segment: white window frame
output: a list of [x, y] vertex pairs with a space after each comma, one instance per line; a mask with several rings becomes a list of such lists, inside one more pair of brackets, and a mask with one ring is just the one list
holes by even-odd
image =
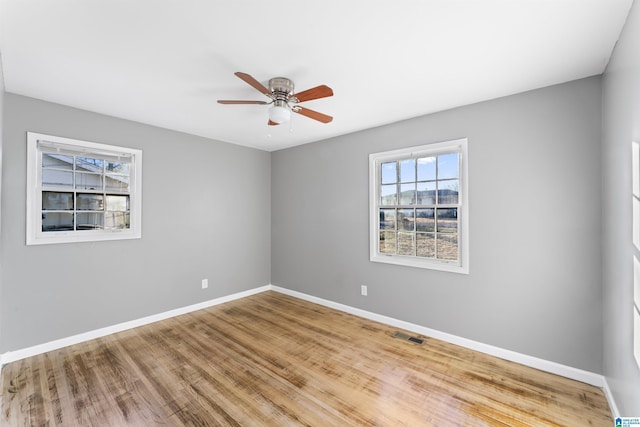
[[[142, 150], [103, 144], [31, 132], [27, 132], [27, 153], [26, 244], [32, 245], [103, 241], [141, 238], [142, 176]], [[124, 229], [76, 230], [48, 232], [42, 232], [42, 192], [49, 190], [42, 187], [42, 155], [41, 144], [51, 147], [56, 147], [65, 151], [90, 156], [126, 156], [131, 158], [130, 173], [129, 202], [130, 221], [129, 228]]]
[[[468, 191], [468, 159], [467, 138], [454, 140], [370, 154], [369, 161], [370, 251], [370, 261], [466, 274], [469, 274], [469, 214]], [[381, 195], [380, 183], [381, 179], [380, 165], [385, 162], [443, 154], [452, 152], [459, 152], [459, 181], [458, 210], [459, 223], [458, 232], [459, 260], [455, 261], [450, 261], [402, 255], [381, 253], [379, 247], [380, 219], [379, 214]]]
[[632, 151], [631, 155], [632, 161], [632, 205], [631, 209], [632, 213], [632, 239], [633, 246], [632, 250], [633, 256], [633, 275], [634, 289], [632, 305], [633, 309], [633, 351], [636, 364], [640, 369], [640, 261], [638, 253], [640, 252], [640, 143], [636, 141], [632, 141]]

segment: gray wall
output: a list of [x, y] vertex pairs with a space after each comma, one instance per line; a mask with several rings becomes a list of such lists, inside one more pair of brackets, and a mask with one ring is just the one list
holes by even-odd
[[[601, 222], [600, 129], [601, 111], [601, 77], [594, 77], [434, 114], [309, 145], [274, 152], [272, 156], [272, 284], [418, 324], [477, 341], [597, 373], [602, 373], [602, 306], [600, 232]], [[469, 138], [470, 216], [470, 275], [465, 275], [369, 262], [368, 229], [368, 153], [463, 137]], [[368, 284], [368, 297], [359, 296], [360, 284]]]
[[[1, 250], [3, 255], [1, 315], [2, 329], [0, 352], [15, 350], [249, 289], [270, 283], [270, 153], [236, 146], [6, 93], [4, 103], [4, 131]], [[27, 131], [143, 149], [143, 188], [142, 239], [106, 242], [25, 246], [26, 138]], [[201, 290], [201, 278], [209, 278], [209, 289]]]
[[[603, 80], [594, 77], [430, 115], [313, 144], [283, 150], [271, 154], [0, 92], [0, 152], [3, 156], [0, 228], [0, 352], [15, 350], [271, 283], [478, 341], [606, 375], [623, 415], [640, 413], [640, 375], [632, 357], [631, 305], [633, 290], [631, 246], [630, 177], [630, 141], [640, 139], [640, 61], [634, 53], [640, 43], [640, 11], [635, 7]], [[464, 275], [373, 263], [368, 261], [368, 153], [462, 137], [469, 138], [471, 235], [470, 275]], [[25, 247], [26, 141], [27, 130], [143, 149], [143, 239], [137, 240]], [[600, 117], [604, 117], [602, 163], [600, 157]], [[369, 297], [359, 296], [359, 285], [369, 285]], [[210, 289], [200, 290], [200, 278], [209, 278]], [[604, 281], [604, 332], [602, 305], [601, 277]]]
[[640, 370], [633, 359], [633, 319], [632, 315], [633, 293], [633, 256], [640, 258], [640, 252], [632, 245], [632, 212], [631, 141], [640, 142], [640, 34], [640, 5], [635, 1], [603, 79], [603, 225], [604, 347], [604, 372], [617, 404], [622, 415], [633, 416], [640, 414]]

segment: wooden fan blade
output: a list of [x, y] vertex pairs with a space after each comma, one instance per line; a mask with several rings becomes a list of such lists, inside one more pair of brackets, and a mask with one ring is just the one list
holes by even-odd
[[235, 75], [262, 93], [268, 96], [272, 96], [271, 91], [270, 91], [263, 85], [250, 75], [245, 73], [240, 72], [236, 72]]
[[331, 88], [325, 85], [321, 85], [316, 87], [303, 91], [294, 95], [298, 102], [303, 102], [316, 99], [333, 96], [333, 92]]
[[281, 124], [276, 122], [275, 122], [271, 120], [269, 120], [268, 123], [269, 126], [275, 126]]
[[268, 104], [268, 102], [262, 101], [254, 101], [234, 100], [218, 100], [217, 102], [221, 104], [253, 104], [264, 105]]
[[296, 107], [291, 110], [297, 113], [315, 120], [319, 121], [323, 123], [328, 123], [332, 121], [333, 117], [299, 106], [294, 106]]

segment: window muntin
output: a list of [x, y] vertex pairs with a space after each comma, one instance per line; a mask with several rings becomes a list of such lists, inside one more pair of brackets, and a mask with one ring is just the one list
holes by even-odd
[[[459, 153], [454, 152], [425, 157], [411, 158], [381, 163], [381, 187], [380, 206], [381, 227], [386, 231], [379, 237], [381, 253], [430, 258], [439, 260], [458, 261], [460, 257], [457, 236], [458, 229], [459, 161]], [[395, 241], [394, 245], [387, 246], [385, 240], [391, 236]], [[387, 220], [391, 215], [396, 217], [392, 224]], [[397, 171], [394, 177], [389, 171]]]
[[36, 244], [140, 238], [141, 182], [141, 150], [131, 149], [32, 133], [28, 133], [28, 147], [27, 244]]
[[457, 140], [370, 155], [370, 170], [371, 216], [370, 220], [371, 238], [371, 261], [382, 262], [468, 273], [468, 224], [466, 196], [466, 140]]
[[[53, 152], [48, 152], [46, 147], [41, 149], [42, 163], [42, 232], [111, 229], [129, 229], [129, 179], [131, 157], [127, 157], [116, 162], [98, 158], [86, 157], [82, 155], [60, 155]], [[118, 166], [119, 174], [113, 173], [114, 165]], [[110, 169], [105, 168], [109, 165]]]

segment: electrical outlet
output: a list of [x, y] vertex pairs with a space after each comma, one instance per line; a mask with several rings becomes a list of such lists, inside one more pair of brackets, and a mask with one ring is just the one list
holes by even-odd
[[368, 294], [368, 290], [367, 285], [361, 285], [361, 295], [363, 296], [367, 296]]
[[204, 278], [206, 279], [202, 279], [202, 289], [204, 289], [208, 288], [208, 279]]

